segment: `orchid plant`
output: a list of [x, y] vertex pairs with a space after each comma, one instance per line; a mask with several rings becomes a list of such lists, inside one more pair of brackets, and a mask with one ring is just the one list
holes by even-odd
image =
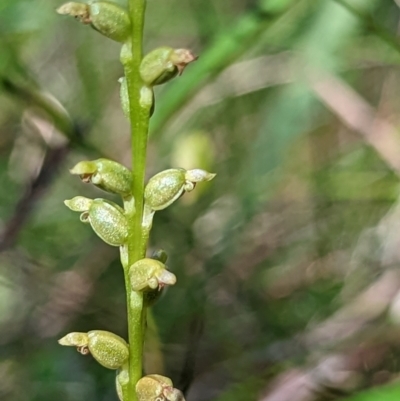
[[155, 212], [165, 209], [185, 193], [193, 190], [197, 183], [212, 180], [215, 175], [201, 169], [186, 170], [181, 168], [172, 168], [158, 173], [145, 184], [145, 170], [149, 120], [153, 113], [155, 101], [153, 87], [164, 83], [181, 74], [187, 65], [197, 59], [188, 49], [175, 49], [166, 46], [158, 48], [143, 56], [143, 34], [146, 0], [128, 0], [128, 10], [108, 1], [97, 1], [86, 3], [70, 2], [62, 5], [56, 10], [59, 14], [72, 16], [82, 23], [90, 26], [103, 35], [121, 44], [120, 60], [124, 69], [124, 76], [120, 80], [121, 106], [131, 125], [132, 155], [132, 171], [114, 160], [102, 159], [80, 162], [71, 169], [71, 173], [109, 193], [120, 195], [124, 207], [106, 199], [90, 199], [79, 195], [65, 202], [67, 207], [80, 214], [80, 220], [90, 225], [95, 233], [106, 243], [119, 248], [122, 267], [124, 272], [127, 301], [128, 331], [128, 341], [108, 331], [92, 330], [87, 333], [77, 332], [69, 333], [59, 340], [60, 345], [76, 347], [83, 356], [90, 353], [97, 362], [106, 368], [116, 370], [116, 390], [120, 401], [183, 401], [184, 397], [181, 391], [175, 388], [169, 378], [155, 374], [143, 376], [143, 350], [147, 309], [156, 302], [164, 287], [174, 285], [178, 279], [166, 266], [167, 255], [164, 251], [157, 252], [151, 257], [146, 257], [149, 237]]

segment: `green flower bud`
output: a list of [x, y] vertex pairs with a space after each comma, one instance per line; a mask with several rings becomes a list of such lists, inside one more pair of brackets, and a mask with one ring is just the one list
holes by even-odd
[[94, 231], [103, 241], [112, 246], [121, 246], [125, 243], [128, 236], [128, 224], [122, 208], [113, 202], [103, 199], [95, 199], [93, 200], [82, 197], [75, 197], [74, 199], [63, 201], [71, 210], [83, 212], [80, 217], [81, 221], [85, 223], [90, 223]]
[[173, 387], [173, 383], [169, 378], [159, 375], [154, 374], [145, 376], [138, 381], [136, 385], [136, 391], [139, 401], [185, 401], [183, 394], [178, 390]]
[[185, 169], [168, 169], [157, 174], [150, 179], [146, 186], [144, 196], [145, 202], [152, 210], [161, 210], [167, 207], [182, 195], [185, 189]]
[[129, 349], [127, 344], [124, 339], [113, 333], [106, 331], [95, 330], [88, 332], [88, 339], [89, 337], [88, 346], [89, 350], [95, 359], [103, 366], [109, 369], [118, 369], [128, 360], [129, 354]]
[[59, 340], [59, 344], [66, 346], [73, 346], [77, 347], [78, 351], [84, 355], [90, 352], [99, 364], [109, 369], [120, 369], [128, 359], [129, 355], [129, 349], [127, 344], [124, 339], [113, 333], [106, 331], [94, 330], [87, 333], [74, 332], [70, 333]]
[[92, 204], [88, 212], [88, 219], [94, 231], [103, 241], [112, 246], [120, 246], [124, 244], [128, 236], [128, 224], [123, 211], [119, 206], [111, 202], [101, 199], [95, 199]]
[[153, 210], [160, 210], [164, 209], [170, 205], [176, 200], [185, 192], [189, 192], [193, 190], [197, 182], [209, 181], [215, 177], [215, 174], [209, 173], [200, 169], [189, 170], [187, 171], [183, 169], [171, 169], [160, 172], [151, 178], [146, 186], [144, 196], [146, 205]]
[[175, 49], [168, 47], [160, 47], [147, 54], [143, 59], [140, 66], [140, 74], [144, 83], [151, 86], [163, 84], [173, 78], [177, 75], [182, 73], [187, 64], [197, 59], [189, 50], [183, 49]]
[[76, 18], [81, 22], [85, 24], [91, 24], [92, 27], [105, 36], [118, 42], [125, 42], [130, 36], [131, 27], [129, 15], [125, 10], [114, 3], [105, 1], [99, 1], [87, 4], [72, 2], [67, 3], [58, 8], [57, 11], [59, 14], [72, 16]]
[[92, 26], [103, 35], [118, 42], [125, 42], [130, 37], [131, 25], [129, 16], [127, 11], [113, 3], [104, 1], [94, 2], [90, 4], [90, 14]]
[[144, 258], [134, 263], [129, 269], [129, 274], [132, 290], [137, 291], [149, 291], [157, 289], [160, 290], [167, 285], [174, 285], [176, 282], [176, 276], [167, 270], [165, 265], [160, 261], [148, 258]]
[[100, 188], [108, 192], [121, 195], [125, 197], [131, 195], [132, 179], [132, 172], [124, 166], [114, 161], [102, 158], [92, 161], [81, 161], [70, 170], [71, 174], [79, 175], [83, 182], [90, 182]]

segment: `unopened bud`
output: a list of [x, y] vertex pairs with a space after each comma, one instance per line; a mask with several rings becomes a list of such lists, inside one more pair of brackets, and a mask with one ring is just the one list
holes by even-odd
[[103, 241], [112, 246], [120, 246], [124, 244], [128, 236], [128, 224], [122, 209], [117, 205], [109, 201], [101, 199], [95, 199], [90, 207], [88, 215], [88, 219], [94, 231]]
[[78, 351], [84, 355], [90, 352], [99, 364], [109, 369], [120, 369], [128, 359], [129, 355], [129, 349], [127, 344], [124, 339], [113, 333], [106, 331], [98, 330], [94, 330], [87, 333], [74, 332], [68, 334], [59, 340], [59, 344], [67, 346], [73, 346], [77, 347]]
[[81, 161], [70, 170], [71, 174], [79, 175], [83, 182], [91, 183], [108, 192], [118, 194], [122, 196], [128, 196], [131, 194], [132, 180], [132, 172], [124, 166], [116, 162], [102, 158], [91, 161]]
[[183, 49], [175, 49], [168, 47], [160, 47], [147, 54], [143, 59], [140, 66], [140, 74], [144, 83], [151, 86], [163, 84], [173, 78], [177, 75], [182, 73], [187, 64], [197, 59], [189, 50]]
[[146, 204], [153, 210], [161, 210], [167, 207], [182, 195], [185, 189], [185, 169], [168, 169], [157, 174], [150, 179], [146, 186], [144, 196]]
[[66, 3], [57, 9], [58, 14], [69, 15], [74, 17], [84, 24], [90, 24], [96, 30], [107, 37], [118, 42], [126, 42], [130, 36], [131, 27], [129, 15], [126, 10], [125, 10], [114, 3], [105, 1], [99, 1], [88, 4], [73, 2]]
[[145, 204], [151, 209], [156, 211], [161, 210], [167, 207], [180, 197], [183, 193], [192, 191], [198, 182], [209, 181], [215, 177], [215, 174], [209, 173], [204, 170], [199, 169], [189, 170], [187, 171], [183, 169], [168, 169], [157, 174], [150, 179], [145, 189]]
[[129, 273], [132, 290], [137, 291], [149, 291], [157, 289], [160, 290], [167, 285], [174, 285], [176, 282], [176, 276], [167, 270], [165, 265], [161, 262], [154, 259], [144, 258], [134, 263], [129, 269]]
[[80, 217], [81, 221], [85, 223], [90, 223], [94, 231], [103, 241], [112, 246], [121, 246], [125, 243], [128, 236], [128, 224], [123, 209], [113, 202], [103, 199], [95, 199], [93, 200], [82, 197], [75, 197], [74, 199], [63, 201], [71, 210], [76, 211], [83, 212]]
[[156, 401], [160, 400], [171, 401], [185, 401], [182, 393], [178, 390], [173, 387], [173, 383], [169, 378], [159, 375], [154, 374], [145, 376], [138, 381], [136, 385], [136, 391], [139, 401]]

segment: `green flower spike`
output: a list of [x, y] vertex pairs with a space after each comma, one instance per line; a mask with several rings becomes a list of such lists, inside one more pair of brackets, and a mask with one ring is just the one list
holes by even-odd
[[163, 84], [173, 78], [177, 75], [181, 75], [186, 65], [198, 59], [188, 49], [175, 49], [168, 47], [160, 47], [147, 54], [143, 59], [140, 66], [140, 74], [142, 79], [145, 84], [151, 86]]
[[75, 346], [80, 353], [84, 355], [91, 353], [98, 363], [109, 369], [119, 369], [127, 362], [129, 355], [128, 345], [124, 339], [113, 333], [106, 331], [94, 330], [87, 333], [77, 332], [69, 333], [58, 341], [62, 346]]
[[85, 223], [90, 223], [94, 231], [103, 241], [112, 246], [121, 246], [125, 244], [128, 236], [128, 224], [123, 209], [113, 202], [102, 199], [95, 199], [93, 200], [79, 196], [69, 200], [64, 201], [65, 205], [74, 211], [83, 212], [80, 217], [81, 221]]
[[129, 275], [133, 292], [134, 291], [149, 291], [157, 289], [160, 290], [167, 285], [174, 285], [176, 282], [176, 276], [167, 270], [165, 265], [161, 262], [157, 260], [148, 258], [144, 258], [134, 263], [129, 269]]
[[208, 181], [212, 180], [216, 175], [200, 169], [190, 170], [187, 171], [183, 169], [168, 169], [157, 174], [151, 178], [146, 186], [144, 196], [146, 206], [155, 211], [164, 209], [170, 205], [176, 200], [185, 192], [189, 192], [193, 190], [197, 182]]
[[132, 185], [132, 172], [124, 166], [114, 161], [102, 158], [91, 161], [82, 161], [75, 165], [70, 171], [70, 174], [79, 175], [83, 182], [87, 183], [91, 183], [104, 190], [110, 193], [118, 194], [124, 197], [130, 196]]
[[118, 42], [123, 42], [127, 41], [130, 35], [130, 19], [128, 14], [125, 10], [114, 3], [105, 1], [95, 1], [88, 4], [75, 2], [65, 3], [56, 10], [59, 14], [72, 16], [84, 24], [89, 24], [96, 30], [107, 37]]
[[169, 378], [159, 375], [154, 374], [145, 376], [138, 381], [136, 385], [136, 391], [139, 401], [186, 401], [181, 391], [177, 389], [173, 388], [173, 383]]

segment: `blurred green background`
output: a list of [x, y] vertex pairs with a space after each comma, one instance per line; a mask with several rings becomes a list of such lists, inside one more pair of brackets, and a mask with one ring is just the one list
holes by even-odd
[[[164, 248], [169, 255], [168, 265], [178, 278], [178, 284], [168, 290], [153, 308], [149, 324], [146, 357], [146, 372], [167, 374], [187, 395], [187, 401], [305, 401], [343, 399], [358, 401], [392, 401], [400, 399], [400, 245], [400, 136], [400, 0], [148, 0], [145, 51], [164, 45], [189, 48], [201, 57], [178, 78], [156, 90], [156, 110], [151, 122], [147, 177], [169, 167], [205, 168], [219, 175], [155, 216], [150, 249]], [[119, 45], [55, 11], [61, 3], [55, 0], [0, 0], [0, 399], [6, 401], [116, 401], [114, 374], [73, 350], [58, 346], [57, 339], [72, 331], [109, 330], [126, 337], [125, 295], [118, 251], [104, 244], [63, 205], [63, 200], [78, 195], [101, 198], [106, 195], [69, 175], [68, 171], [77, 161], [105, 156], [130, 166], [129, 126], [120, 108], [118, 80], [123, 74], [119, 59]]]

